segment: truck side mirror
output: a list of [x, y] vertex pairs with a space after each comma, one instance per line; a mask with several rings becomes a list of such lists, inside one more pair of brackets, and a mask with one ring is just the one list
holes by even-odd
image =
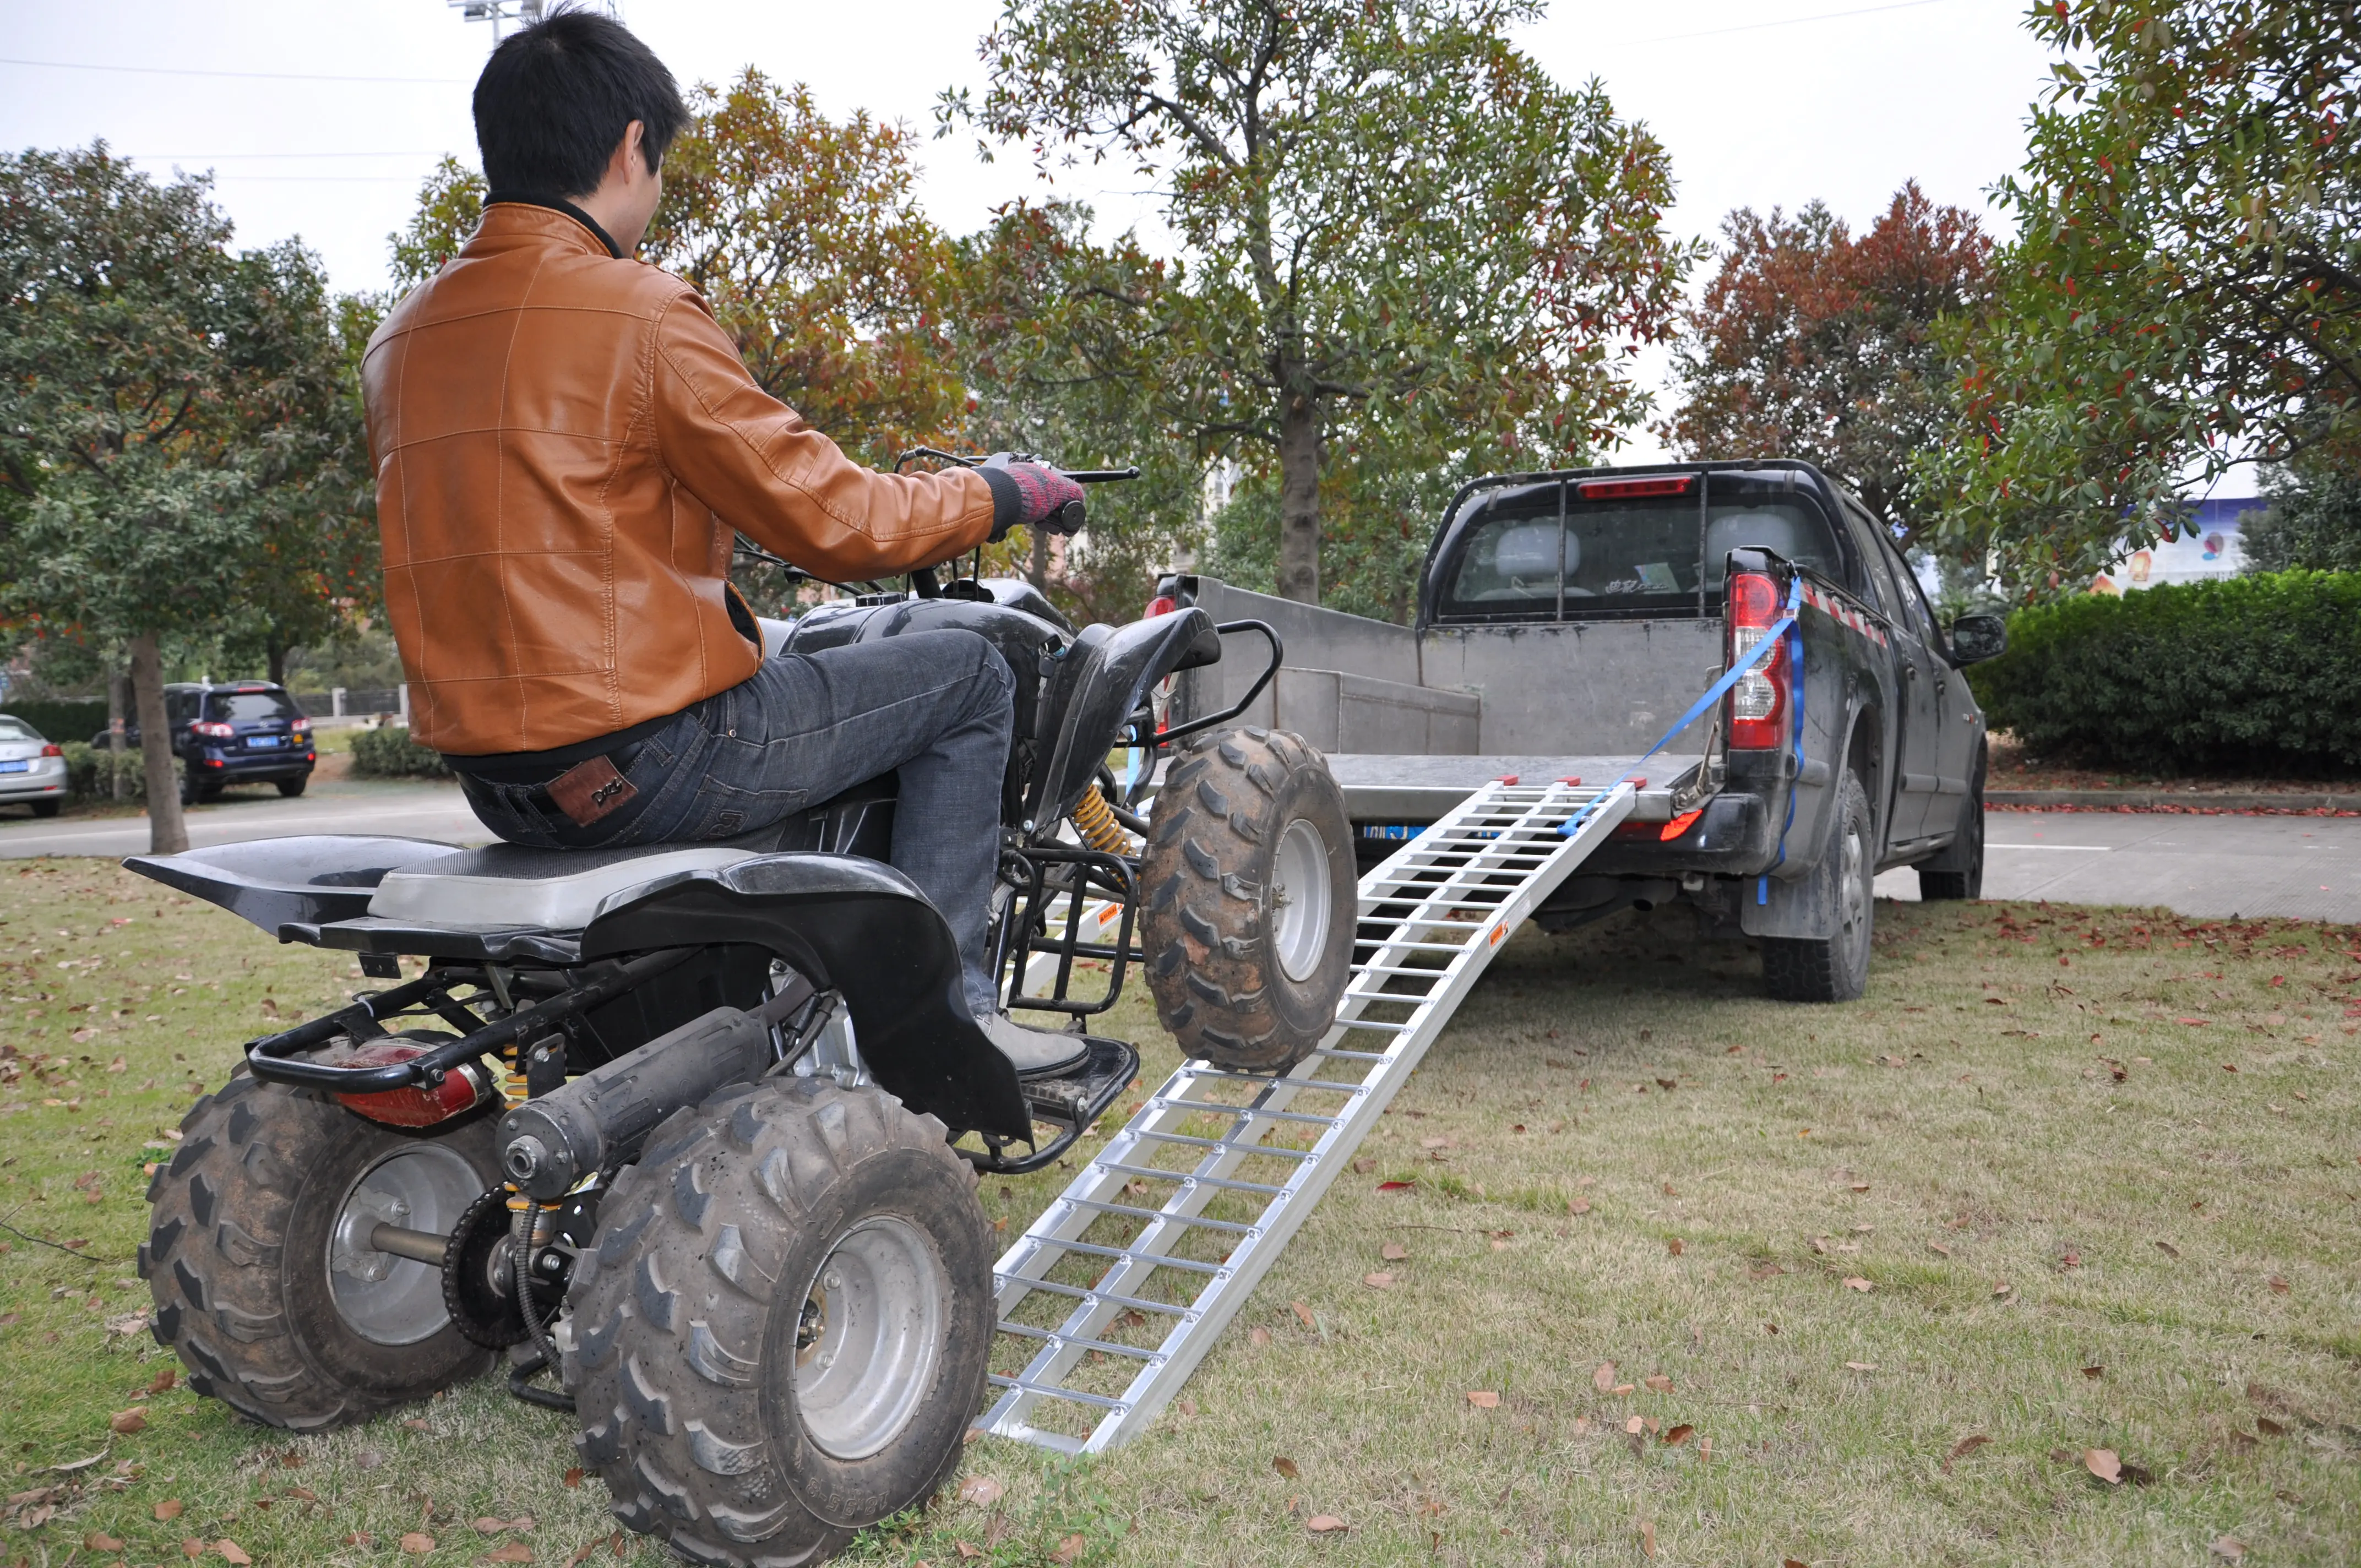
[[2006, 647], [2005, 621], [2002, 616], [1989, 614], [1960, 615], [1953, 623], [1949, 633], [1953, 663], [1961, 667], [1999, 656]]

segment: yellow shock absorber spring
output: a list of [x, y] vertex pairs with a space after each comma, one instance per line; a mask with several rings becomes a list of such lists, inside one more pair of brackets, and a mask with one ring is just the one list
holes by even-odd
[[519, 1041], [511, 1040], [502, 1049], [500, 1055], [505, 1069], [502, 1085], [502, 1091], [508, 1106], [512, 1108], [524, 1104], [529, 1097], [528, 1080], [523, 1069], [522, 1047]]
[[1113, 855], [1127, 855], [1133, 852], [1132, 841], [1115, 818], [1107, 802], [1098, 789], [1093, 788], [1086, 791], [1071, 814], [1071, 820], [1086, 844], [1101, 852]]

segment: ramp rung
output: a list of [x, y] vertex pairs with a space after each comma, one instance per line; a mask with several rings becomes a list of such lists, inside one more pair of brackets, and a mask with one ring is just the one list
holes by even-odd
[[[988, 1431], [1071, 1453], [1099, 1453], [1138, 1434], [1174, 1397], [1380, 1115], [1499, 949], [1500, 935], [1517, 927], [1630, 815], [1636, 795], [1628, 784], [1607, 791], [1490, 784], [1360, 879], [1353, 975], [1329, 1035], [1288, 1073], [1268, 1078], [1183, 1062], [999, 1261], [995, 1281], [1004, 1332], [1034, 1348], [1021, 1375], [991, 1378], [1000, 1396], [982, 1423]], [[1103, 1336], [1119, 1313], [1137, 1310], [1177, 1319], [1159, 1351], [1124, 1345]], [[1140, 1364], [1122, 1395], [1112, 1398], [1067, 1386], [1094, 1353]], [[1063, 1400], [1101, 1412], [1085, 1440], [1036, 1427], [1031, 1415], [1041, 1400]], [[1199, 1279], [1187, 1306], [1154, 1301], [1131, 1293], [1161, 1268]], [[1074, 1304], [1056, 1328], [1013, 1321], [1012, 1313], [1036, 1290]], [[1229, 1235], [1232, 1251], [1217, 1265], [1170, 1253], [1191, 1235]], [[1160, 1209], [1111, 1201], [1129, 1179], [1172, 1184]], [[1104, 1266], [1089, 1288], [1041, 1277], [1068, 1257], [1099, 1259]], [[1191, 1090], [1209, 1082], [1253, 1083], [1257, 1092], [1234, 1106], [1191, 1097]], [[1261, 1202], [1254, 1222], [1215, 1219], [1202, 1211], [1224, 1194]], [[1246, 1181], [1235, 1171], [1259, 1157], [1291, 1160], [1282, 1183]], [[1105, 1218], [1139, 1225], [1121, 1247], [1083, 1242], [1081, 1236]], [[1135, 1162], [1149, 1148], [1194, 1152], [1194, 1167], [1173, 1170]], [[1259, 1142], [1281, 1125], [1320, 1129], [1309, 1150]], [[1194, 1115], [1228, 1119], [1228, 1135], [1205, 1138], [1169, 1129]], [[1302, 1092], [1347, 1097], [1333, 1116], [1287, 1108]], [[1360, 1031], [1389, 1037], [1382, 1050], [1361, 1050], [1342, 1044]], [[1376, 1004], [1409, 1009], [1407, 1019], [1389, 1023], [1363, 1015]], [[1417, 981], [1412, 992], [1381, 991], [1387, 976]], [[1572, 837], [1560, 830], [1585, 806], [1590, 813]]]

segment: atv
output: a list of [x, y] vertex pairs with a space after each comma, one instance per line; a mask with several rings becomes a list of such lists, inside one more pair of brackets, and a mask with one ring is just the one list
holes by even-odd
[[[1131, 1046], [1082, 1033], [1075, 1062], [1022, 1076], [966, 1009], [950, 928], [916, 887], [884, 862], [895, 800], [890, 774], [740, 839], [588, 850], [474, 848], [383, 837], [296, 837], [130, 859], [130, 868], [238, 914], [279, 938], [350, 953], [386, 989], [245, 1047], [245, 1062], [185, 1117], [180, 1147], [151, 1185], [152, 1229], [139, 1259], [156, 1302], [153, 1333], [187, 1365], [191, 1387], [262, 1424], [309, 1431], [362, 1420], [488, 1371], [504, 1355], [518, 1397], [575, 1415], [581, 1463], [606, 1481], [616, 1518], [699, 1563], [813, 1563], [865, 1526], [928, 1498], [953, 1470], [985, 1396], [996, 1325], [992, 1234], [974, 1190], [982, 1173], [1037, 1170], [1065, 1153], [1137, 1074]], [[1294, 736], [1235, 724], [1280, 664], [1279, 637], [1259, 621], [1216, 625], [1193, 607], [1078, 630], [1029, 584], [928, 570], [763, 629], [769, 653], [962, 626], [990, 638], [1020, 678], [990, 933], [995, 978], [1008, 1004], [1087, 1027], [1143, 966], [1161, 1019], [1189, 1054], [1242, 1072], [1282, 1071], [1323, 1037], [1345, 984], [1356, 923], [1354, 850], [1341, 795], [1320, 754]], [[1174, 672], [1216, 663], [1239, 638], [1259, 639], [1268, 663], [1242, 703], [1195, 723], [1161, 726], [1158, 693]]]

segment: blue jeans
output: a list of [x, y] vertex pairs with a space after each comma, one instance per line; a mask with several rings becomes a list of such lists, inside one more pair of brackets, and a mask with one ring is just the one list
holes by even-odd
[[544, 806], [539, 781], [511, 783], [461, 776], [469, 805], [489, 829], [506, 841], [535, 848], [587, 848], [723, 839], [752, 832], [890, 771], [899, 773], [890, 861], [928, 896], [950, 927], [961, 959], [969, 1003], [981, 1014], [995, 1005], [984, 949], [986, 905], [998, 860], [1001, 788], [1013, 731], [1013, 678], [1005, 661], [983, 637], [964, 630], [939, 630], [763, 660], [753, 677], [694, 705], [641, 744], [622, 773], [638, 794], [628, 804], [586, 828]]

